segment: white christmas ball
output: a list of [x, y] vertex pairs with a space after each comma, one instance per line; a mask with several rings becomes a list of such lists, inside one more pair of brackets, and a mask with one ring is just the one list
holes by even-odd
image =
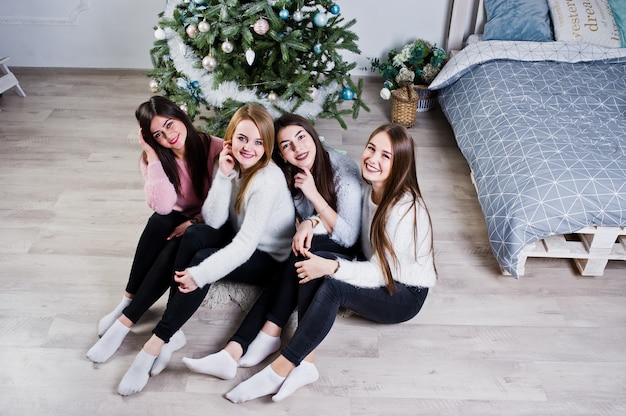
[[275, 103], [279, 99], [278, 95], [274, 92], [270, 92], [268, 95], [268, 99], [271, 103]]
[[160, 27], [155, 30], [154, 35], [157, 40], [163, 40], [166, 38], [166, 34], [164, 30]]
[[391, 97], [391, 92], [388, 88], [384, 87], [386, 88], [382, 88], [380, 92], [380, 97], [385, 100], [389, 100]]
[[198, 29], [196, 25], [192, 24], [191, 24], [187, 26], [186, 31], [187, 35], [191, 38], [194, 38], [197, 33], [198, 33]]
[[302, 21], [304, 17], [302, 12], [299, 9], [294, 12], [292, 17], [294, 21], [299, 22], [301, 22]]
[[210, 29], [210, 24], [205, 19], [198, 24], [198, 30], [201, 32], [205, 33], [209, 31]]
[[227, 40], [222, 43], [221, 47], [224, 53], [230, 53], [233, 51], [234, 47], [234, 45], [229, 41]]
[[154, 79], [151, 79], [149, 84], [150, 88], [150, 90], [154, 93], [158, 92], [159, 90], [159, 88], [158, 81]]
[[209, 71], [213, 71], [217, 66], [217, 61], [213, 56], [209, 55], [205, 56], [202, 60], [202, 64], [203, 68]]
[[319, 95], [319, 93], [318, 89], [314, 87], [310, 87], [308, 90], [309, 96], [313, 99], [315, 100]]
[[179, 108], [186, 113], [188, 112], [188, 108], [187, 104], [184, 103], [179, 105]]

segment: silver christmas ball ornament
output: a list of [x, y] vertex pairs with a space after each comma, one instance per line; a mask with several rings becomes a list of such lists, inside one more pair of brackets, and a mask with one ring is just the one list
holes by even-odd
[[163, 40], [166, 38], [166, 34], [164, 30], [160, 27], [155, 30], [154, 35], [157, 40]]
[[198, 29], [196, 25], [192, 24], [188, 25], [186, 29], [185, 29], [187, 34], [190, 38], [194, 38], [197, 33], [198, 33]]
[[227, 40], [222, 43], [221, 47], [224, 53], [230, 53], [233, 51], [234, 47], [233, 43]]
[[203, 33], [205, 33], [209, 31], [210, 29], [210, 24], [205, 19], [198, 24], [198, 30]]
[[213, 71], [217, 67], [218, 63], [216, 59], [212, 56], [210, 55], [206, 55], [202, 60], [202, 67], [208, 71]]

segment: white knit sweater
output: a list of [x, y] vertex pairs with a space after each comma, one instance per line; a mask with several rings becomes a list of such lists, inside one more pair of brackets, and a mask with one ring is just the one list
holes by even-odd
[[[431, 252], [431, 228], [428, 214], [421, 199], [417, 205], [417, 241], [414, 235], [414, 215], [411, 207], [412, 197], [408, 193], [391, 209], [387, 222], [386, 229], [399, 264], [395, 265], [393, 259], [388, 256], [388, 260], [394, 280], [410, 286], [433, 287], [436, 283], [436, 275], [433, 256]], [[384, 278], [381, 267], [372, 248], [369, 236], [372, 220], [378, 207], [371, 199], [371, 186], [365, 184], [363, 195], [363, 212], [361, 226], [361, 246], [367, 261], [354, 261], [339, 259], [340, 267], [338, 271], [330, 277], [347, 282], [355, 286], [370, 288], [385, 286]]]
[[249, 185], [240, 212], [236, 213], [234, 206], [242, 182], [237, 172], [233, 171], [229, 176], [225, 176], [218, 170], [202, 210], [205, 222], [213, 228], [219, 228], [229, 220], [236, 234], [230, 243], [197, 265], [188, 269], [197, 285], [201, 287], [219, 280], [247, 261], [256, 249], [267, 253], [278, 261], [286, 260], [291, 250], [292, 238], [295, 232], [295, 211], [293, 202], [282, 171], [271, 161], [268, 166], [258, 171]]

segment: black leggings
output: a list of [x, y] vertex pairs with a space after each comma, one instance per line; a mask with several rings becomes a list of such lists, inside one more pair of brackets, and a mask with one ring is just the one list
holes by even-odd
[[[215, 253], [230, 242], [234, 236], [232, 228], [228, 225], [217, 230], [205, 224], [197, 224], [188, 228], [184, 235], [180, 244], [174, 265], [174, 270], [181, 271], [190, 266], [196, 265]], [[178, 290], [178, 284], [170, 277], [171, 286], [167, 306], [161, 319], [153, 331], [155, 335], [165, 342], [188, 321], [202, 303], [210, 287], [208, 284], [189, 293], [183, 293]], [[255, 250], [251, 257], [244, 263], [223, 278], [232, 281], [263, 286], [267, 285], [280, 263], [273, 259], [269, 254], [259, 250]]]
[[177, 237], [167, 241], [167, 238], [177, 226], [188, 220], [185, 215], [177, 211], [173, 211], [169, 214], [163, 215], [155, 213], [150, 217], [139, 239], [125, 291], [133, 295], [133, 300], [122, 313], [135, 324], [141, 317], [165, 292], [169, 288], [172, 276], [172, 271], [176, 255], [181, 239]]
[[[301, 256], [297, 256], [291, 253], [289, 259], [282, 263], [269, 284], [252, 307], [235, 333], [229, 340], [240, 344], [245, 354], [250, 344], [262, 328], [267, 320], [283, 329], [298, 303], [299, 292], [302, 288], [299, 282], [294, 264], [305, 259]], [[312, 240], [310, 251], [314, 253], [320, 251], [333, 253], [329, 258], [335, 258], [339, 254], [346, 256], [354, 255], [355, 248], [344, 248], [332, 240], [326, 235], [315, 235]]]

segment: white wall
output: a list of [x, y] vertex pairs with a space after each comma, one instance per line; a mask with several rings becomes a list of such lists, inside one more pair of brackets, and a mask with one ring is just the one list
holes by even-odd
[[[158, 21], [158, 15], [166, 4], [164, 0], [0, 0], [0, 56], [10, 56], [9, 65], [27, 67], [145, 68], [151, 68], [149, 51], [154, 41], [153, 28]], [[398, 47], [415, 38], [424, 38], [443, 47], [448, 20], [450, 0], [336, 0], [346, 21], [355, 18], [358, 22], [351, 28], [360, 38], [358, 43], [362, 52], [360, 56], [347, 55], [346, 59], [357, 61], [357, 68], [369, 67], [368, 57], [382, 57], [391, 47]]]

